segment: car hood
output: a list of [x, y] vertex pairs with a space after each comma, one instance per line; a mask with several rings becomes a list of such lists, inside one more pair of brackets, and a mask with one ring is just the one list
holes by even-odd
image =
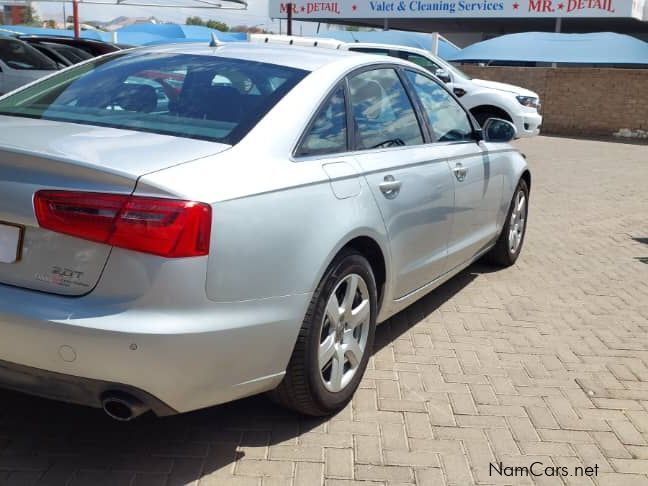
[[472, 82], [477, 85], [481, 87], [487, 88], [510, 93], [520, 96], [539, 97], [537, 93], [521, 87], [505, 83], [484, 80], [478, 79], [473, 79]]
[[47, 159], [132, 178], [180, 164], [219, 153], [231, 147], [225, 144], [136, 131], [63, 122], [0, 115], [0, 148], [31, 154], [36, 154], [43, 159]]

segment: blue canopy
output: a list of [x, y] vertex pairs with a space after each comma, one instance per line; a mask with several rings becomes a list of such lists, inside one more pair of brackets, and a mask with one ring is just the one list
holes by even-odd
[[494, 61], [560, 63], [579, 64], [648, 65], [648, 43], [627, 35], [613, 33], [567, 34], [535, 32], [506, 35], [471, 45], [456, 53], [447, 60], [454, 61], [468, 61], [487, 62]]
[[[142, 45], [184, 42], [210, 42], [212, 33], [215, 33], [218, 39], [225, 42], [247, 41], [247, 34], [242, 32], [223, 32], [205, 27], [173, 24], [133, 24], [116, 31], [118, 43], [137, 46]], [[0, 29], [0, 33], [9, 31], [21, 34], [46, 35], [70, 37], [74, 37], [74, 32], [70, 30], [41, 28], [18, 25], [2, 25]], [[112, 42], [112, 33], [94, 30], [83, 30], [80, 34], [82, 38]]]
[[[431, 52], [433, 40], [431, 35], [421, 33], [397, 31], [392, 30], [386, 31], [358, 31], [360, 32], [332, 30], [318, 34], [318, 37], [327, 38], [332, 38], [347, 43], [357, 42], [399, 45], [423, 49]], [[441, 58], [446, 59], [455, 55], [461, 50], [458, 47], [444, 39], [440, 37], [438, 54]]]
[[207, 41], [211, 40], [212, 33], [216, 34], [217, 38], [224, 42], [230, 42], [243, 41], [247, 40], [247, 34], [243, 32], [222, 32], [218, 30], [202, 26], [177, 24], [134, 24], [121, 28], [117, 32], [119, 42], [130, 43], [127, 39], [131, 34], [143, 34], [155, 36], [173, 42], [180, 40]]

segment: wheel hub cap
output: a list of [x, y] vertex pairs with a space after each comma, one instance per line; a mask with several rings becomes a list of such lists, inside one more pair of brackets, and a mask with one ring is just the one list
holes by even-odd
[[526, 222], [526, 207], [527, 207], [525, 191], [519, 190], [514, 200], [509, 227], [509, 235], [508, 239], [509, 245], [509, 251], [513, 253], [517, 252], [522, 243]]
[[371, 318], [371, 307], [368, 288], [366, 283], [362, 277], [356, 274], [351, 274], [340, 281], [329, 297], [322, 322], [318, 355], [318, 362], [321, 378], [326, 389], [332, 392], [340, 392], [348, 385], [353, 378], [365, 354]]

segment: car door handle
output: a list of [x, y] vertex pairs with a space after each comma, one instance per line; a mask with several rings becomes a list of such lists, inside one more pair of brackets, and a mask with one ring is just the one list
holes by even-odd
[[457, 163], [455, 168], [453, 170], [455, 176], [459, 182], [463, 182], [466, 178], [467, 177], [468, 169], [461, 164], [462, 163]]
[[402, 182], [397, 180], [392, 176], [389, 175], [384, 177], [384, 182], [379, 185], [380, 190], [388, 199], [395, 198], [398, 194], [402, 186]]

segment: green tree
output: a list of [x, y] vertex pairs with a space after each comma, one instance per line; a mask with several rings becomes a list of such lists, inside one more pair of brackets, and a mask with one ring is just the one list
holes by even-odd
[[186, 19], [186, 25], [196, 25], [203, 26], [204, 22], [200, 17], [196, 16], [191, 16]]
[[226, 24], [222, 22], [214, 20], [210, 20], [206, 22], [206, 26], [209, 28], [218, 30], [224, 32], [230, 31], [229, 30], [229, 26]]
[[185, 23], [188, 25], [192, 25], [203, 26], [213, 29], [220, 30], [218, 31], [226, 32], [230, 30], [229, 26], [226, 23], [215, 20], [208, 20], [206, 21], [201, 18], [197, 16], [193, 16], [187, 18]]
[[25, 9], [23, 16], [23, 25], [37, 26], [41, 27], [42, 23], [34, 8], [28, 5]]

